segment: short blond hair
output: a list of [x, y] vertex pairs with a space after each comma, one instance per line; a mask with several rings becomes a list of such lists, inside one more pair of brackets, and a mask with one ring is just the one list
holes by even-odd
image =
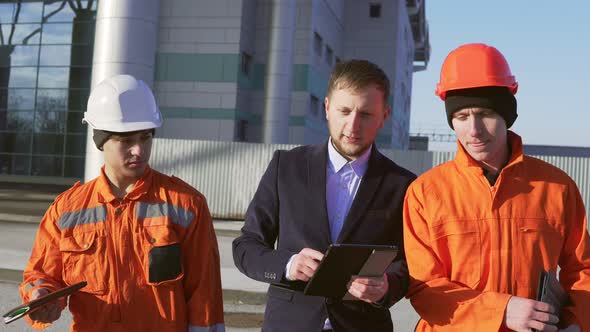
[[375, 84], [379, 90], [383, 91], [384, 104], [388, 103], [390, 87], [390, 83], [388, 78], [384, 71], [378, 66], [370, 61], [358, 59], [352, 59], [337, 63], [330, 77], [327, 90], [327, 96], [328, 98], [335, 89], [348, 89], [357, 90], [365, 88], [372, 84]]

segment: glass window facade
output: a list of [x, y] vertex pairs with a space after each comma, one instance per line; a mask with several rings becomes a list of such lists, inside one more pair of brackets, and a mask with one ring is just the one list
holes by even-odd
[[30, 1], [6, 0], [0, 2], [0, 174], [83, 178], [86, 137], [86, 127], [81, 122], [90, 90], [91, 72], [95, 27], [97, 0], [48, 0]]

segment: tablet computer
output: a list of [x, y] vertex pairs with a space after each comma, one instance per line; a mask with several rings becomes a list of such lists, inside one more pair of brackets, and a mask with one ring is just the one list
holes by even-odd
[[566, 305], [568, 301], [568, 296], [567, 294], [553, 272], [543, 270], [540, 274], [538, 287], [537, 294], [537, 301], [544, 302], [553, 305], [559, 312], [562, 307]]
[[337, 244], [331, 244], [314, 274], [304, 289], [304, 295], [338, 298], [349, 300], [354, 300], [349, 296], [345, 298], [347, 294], [347, 285], [352, 276], [378, 277], [383, 275], [385, 271], [394, 260], [398, 252], [397, 246], [391, 245]]
[[3, 319], [5, 324], [7, 324], [19, 319], [52, 301], [54, 301], [62, 297], [67, 296], [79, 290], [87, 285], [87, 281], [83, 281], [78, 283], [55, 291], [42, 296], [36, 299], [21, 305], [12, 309], [8, 312], [3, 315]]
[[[569, 301], [569, 297], [558, 280], [556, 276], [553, 272], [549, 271], [542, 270], [540, 273], [536, 300], [550, 304], [555, 307], [560, 317], [561, 308], [567, 305]], [[538, 330], [533, 329], [534, 332]]]

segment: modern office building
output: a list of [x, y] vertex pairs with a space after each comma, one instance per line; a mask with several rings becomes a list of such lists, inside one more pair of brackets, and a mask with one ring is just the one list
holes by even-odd
[[377, 138], [381, 147], [405, 149], [409, 146], [410, 99], [413, 72], [427, 68], [430, 53], [424, 0], [156, 0], [10, 0], [0, 2], [0, 175], [23, 175], [82, 178], [87, 163], [96, 163], [92, 146], [88, 146], [87, 128], [81, 121], [91, 86], [113, 74], [126, 73], [140, 77], [153, 87], [165, 121], [157, 136], [161, 137], [209, 140], [302, 144], [322, 141], [327, 134], [323, 105], [329, 73], [339, 60], [363, 57], [380, 65], [390, 77], [392, 114]]
[[81, 177], [84, 167], [86, 128], [81, 122], [89, 93], [93, 51], [93, 42], [97, 1], [1, 1], [0, 9], [0, 174], [76, 177]]

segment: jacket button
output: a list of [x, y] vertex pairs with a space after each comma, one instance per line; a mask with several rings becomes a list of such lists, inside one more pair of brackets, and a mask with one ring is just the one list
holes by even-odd
[[117, 214], [121, 214], [122, 213], [122, 209], [121, 208], [117, 208], [115, 212]]
[[156, 242], [156, 239], [154, 238], [150, 238], [149, 242], [153, 244], [154, 243]]
[[89, 247], [89, 244], [88, 243], [84, 243], [83, 245], [83, 249], [84, 247], [85, 249]]

